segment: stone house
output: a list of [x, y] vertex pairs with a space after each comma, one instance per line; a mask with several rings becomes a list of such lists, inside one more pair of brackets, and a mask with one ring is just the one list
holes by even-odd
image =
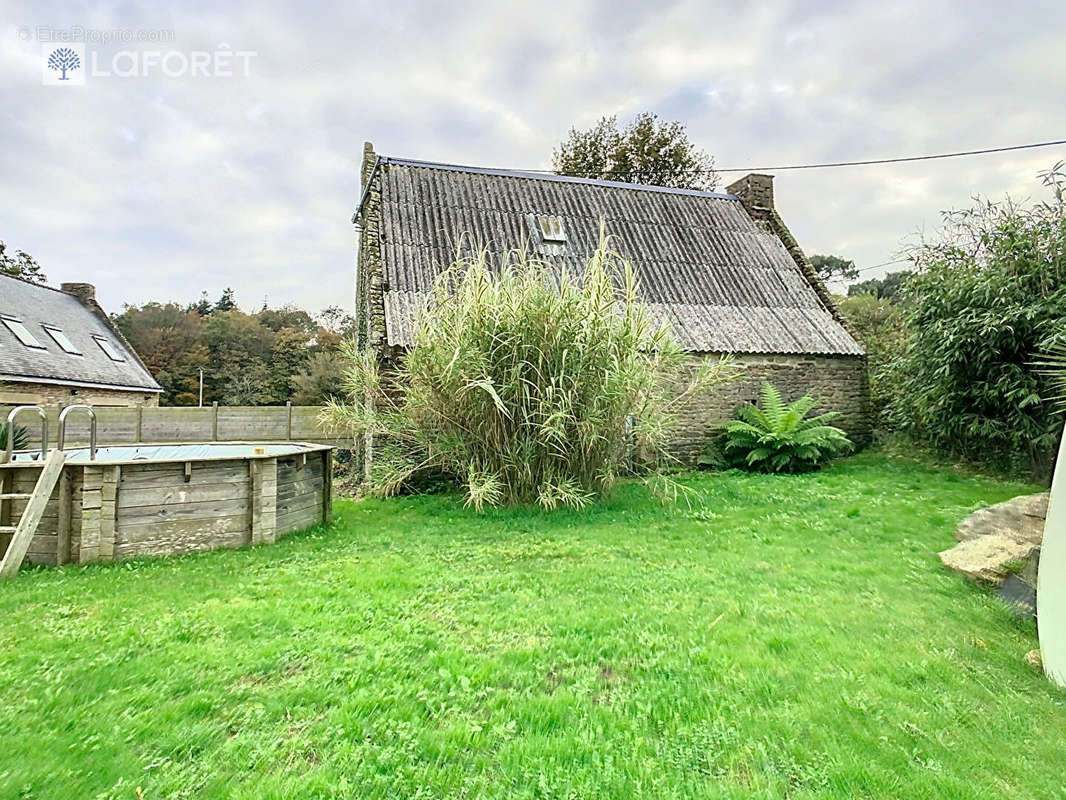
[[86, 283], [63, 283], [59, 290], [0, 274], [0, 405], [24, 404], [63, 407], [74, 404], [121, 407], [156, 406], [162, 389], [118, 329], [95, 300], [95, 287]]
[[751, 174], [731, 184], [723, 194], [514, 171], [461, 166], [378, 156], [367, 142], [362, 169], [362, 197], [353, 219], [359, 232], [356, 285], [356, 313], [360, 342], [387, 361], [398, 358], [412, 343], [414, 317], [443, 266], [451, 263], [461, 236], [497, 256], [524, 241], [548, 262], [579, 271], [597, 243], [601, 218], [617, 249], [633, 263], [645, 301], [656, 315], [670, 323], [678, 340], [698, 360], [731, 354], [743, 371], [742, 379], [694, 398], [680, 412], [674, 452], [689, 464], [701, 453], [715, 424], [732, 417], [738, 404], [755, 399], [763, 380], [773, 381], [789, 400], [808, 392], [820, 399], [822, 409], [842, 412], [838, 424], [859, 442], [869, 437], [867, 372], [863, 347], [852, 335], [823, 284], [774, 207], [772, 175]]

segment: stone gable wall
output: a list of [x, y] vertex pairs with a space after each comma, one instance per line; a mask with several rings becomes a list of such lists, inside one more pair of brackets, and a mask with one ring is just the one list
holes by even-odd
[[[738, 380], [714, 387], [686, 399], [678, 411], [671, 451], [686, 465], [693, 465], [720, 423], [734, 418], [736, 409], [745, 402], [756, 402], [763, 382], [768, 381], [777, 386], [787, 403], [809, 393], [821, 402], [812, 414], [838, 410], [842, 414], [833, 424], [843, 429], [858, 444], [867, 442], [870, 436], [869, 395], [865, 358], [852, 356], [786, 355], [736, 355], [732, 362], [743, 371]], [[720, 354], [693, 355], [693, 364], [721, 358]]]
[[372, 146], [368, 142], [364, 149], [364, 158], [362, 168], [362, 183], [365, 188], [370, 183], [362, 213], [357, 223], [360, 227], [357, 285], [356, 289], [357, 333], [360, 346], [384, 355], [387, 345], [383, 297], [384, 293], [383, 264], [381, 254], [382, 241], [381, 228], [381, 168], [375, 171], [376, 156]]

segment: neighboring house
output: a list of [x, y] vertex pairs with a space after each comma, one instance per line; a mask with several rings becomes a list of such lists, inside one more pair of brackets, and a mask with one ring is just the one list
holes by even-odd
[[772, 176], [750, 174], [718, 193], [378, 157], [369, 142], [364, 149], [363, 194], [353, 221], [360, 228], [356, 286], [356, 311], [360, 341], [389, 361], [412, 345], [413, 321], [442, 266], [452, 263], [459, 242], [487, 247], [495, 256], [524, 242], [549, 263], [579, 271], [597, 244], [601, 218], [617, 249], [631, 261], [639, 277], [642, 296], [655, 314], [670, 323], [680, 343], [699, 360], [731, 353], [744, 371], [743, 379], [696, 397], [681, 410], [674, 451], [690, 464], [702, 450], [716, 423], [732, 417], [739, 403], [755, 399], [762, 380], [775, 382], [788, 400], [810, 391], [820, 399], [822, 408], [842, 411], [839, 424], [860, 441], [869, 436], [868, 393], [864, 350], [849, 331], [821, 281], [774, 209]]
[[156, 406], [162, 389], [125, 339], [96, 301], [94, 286], [84, 283], [64, 283], [59, 290], [35, 284], [13, 277], [0, 275], [0, 404], [26, 404], [60, 406], [82, 403], [98, 406]]

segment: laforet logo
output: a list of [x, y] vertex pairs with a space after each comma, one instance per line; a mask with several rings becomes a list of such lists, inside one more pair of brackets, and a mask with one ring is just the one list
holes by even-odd
[[43, 64], [43, 73], [42, 80], [45, 85], [83, 85], [85, 81], [84, 45], [79, 43], [57, 45], [53, 44], [46, 45], [42, 48]]
[[63, 47], [53, 50], [48, 59], [47, 65], [49, 69], [60, 71], [60, 80], [68, 80], [68, 71], [76, 70], [81, 68], [81, 62], [77, 53], [70, 48]]
[[100, 78], [230, 79], [251, 77], [252, 62], [258, 55], [257, 51], [231, 48], [227, 43], [221, 43], [213, 50], [158, 49], [133, 47], [104, 52], [94, 46], [87, 50], [85, 42], [53, 41], [42, 45], [42, 62], [43, 84], [61, 86], [84, 85], [88, 76], [92, 76], [94, 84]]

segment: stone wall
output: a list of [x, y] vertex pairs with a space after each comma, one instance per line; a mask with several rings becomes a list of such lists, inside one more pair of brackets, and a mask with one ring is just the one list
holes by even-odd
[[33, 405], [65, 407], [76, 404], [85, 404], [104, 407], [157, 407], [159, 402], [159, 394], [154, 392], [87, 388], [38, 383], [8, 382], [0, 384], [0, 405]]
[[[813, 413], [840, 411], [841, 415], [834, 424], [845, 430], [855, 443], [864, 443], [870, 436], [868, 408], [869, 394], [865, 358], [852, 356], [787, 355], [736, 355], [732, 362], [743, 371], [740, 379], [705, 391], [687, 399], [677, 413], [677, 426], [670, 451], [689, 466], [699, 457], [718, 423], [734, 418], [737, 407], [746, 402], [756, 402], [763, 381], [769, 381], [778, 387], [787, 402], [809, 393], [821, 402]], [[720, 358], [719, 353], [693, 356], [694, 361]]]
[[366, 196], [361, 216], [354, 221], [358, 227], [359, 243], [356, 288], [357, 334], [360, 347], [369, 349], [384, 355], [387, 345], [384, 310], [384, 279], [381, 256], [381, 176], [372, 144], [368, 142], [364, 146], [362, 170], [362, 183]]

